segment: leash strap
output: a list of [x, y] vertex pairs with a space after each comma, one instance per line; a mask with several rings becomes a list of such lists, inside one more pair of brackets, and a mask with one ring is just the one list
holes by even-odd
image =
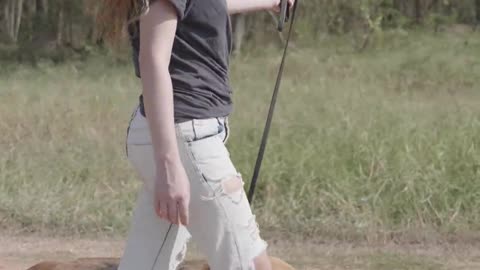
[[[264, 155], [270, 130], [272, 120], [281, 83], [284, 67], [290, 40], [293, 27], [294, 23], [297, 6], [299, 0], [296, 0], [293, 9], [290, 25], [287, 36], [286, 43], [283, 54], [273, 93], [267, 118], [258, 154], [252, 178], [248, 194], [248, 200], [251, 205], [252, 203], [254, 194]], [[280, 21], [281, 26], [284, 22]], [[288, 1], [284, 0], [283, 3]], [[281, 30], [281, 27], [278, 28]]]

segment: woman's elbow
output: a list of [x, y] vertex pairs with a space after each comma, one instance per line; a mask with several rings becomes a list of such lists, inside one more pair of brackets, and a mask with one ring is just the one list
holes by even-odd
[[169, 60], [162, 57], [158, 55], [150, 54], [140, 54], [139, 57], [139, 64], [140, 70], [144, 73], [143, 71], [148, 72], [159, 75], [160, 74], [164, 74], [169, 72]]

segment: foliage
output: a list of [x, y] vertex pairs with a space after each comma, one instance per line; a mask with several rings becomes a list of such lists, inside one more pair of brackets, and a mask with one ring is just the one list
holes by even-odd
[[[296, 33], [303, 42], [313, 43], [325, 35], [335, 35], [352, 34], [356, 36], [355, 43], [356, 48], [362, 49], [370, 43], [372, 35], [377, 38], [384, 31], [390, 29], [406, 29], [422, 25], [429, 26], [437, 32], [443, 25], [457, 23], [475, 25], [480, 17], [480, 0], [474, 0], [354, 0], [300, 0], [300, 6]], [[32, 58], [37, 54], [43, 55], [54, 54], [58, 47], [80, 50], [88, 46], [102, 46], [102, 34], [98, 32], [95, 26], [95, 18], [103, 0], [33, 0], [29, 1], [1, 0], [0, 7], [5, 12], [0, 12], [0, 43], [12, 43], [19, 48], [21, 53], [34, 54], [26, 57]], [[245, 41], [252, 43], [277, 41], [279, 35], [275, 33], [273, 14], [261, 13], [248, 16], [247, 27], [241, 27], [242, 31], [241, 36], [236, 42]], [[17, 12], [21, 14], [18, 26], [18, 34], [15, 30], [17, 25], [13, 21]]]

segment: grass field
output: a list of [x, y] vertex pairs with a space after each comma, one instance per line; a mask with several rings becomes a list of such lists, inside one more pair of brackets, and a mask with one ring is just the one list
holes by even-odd
[[[316, 48], [292, 50], [290, 56], [263, 168], [255, 208], [259, 222], [266, 235], [287, 234], [325, 240], [412, 241], [434, 241], [460, 235], [468, 235], [464, 239], [477, 239], [480, 226], [480, 79], [480, 34], [465, 36], [444, 34], [432, 35], [419, 33], [388, 38], [383, 46], [360, 54], [353, 51], [347, 43], [336, 40], [322, 41]], [[126, 232], [138, 184], [135, 174], [125, 159], [124, 144], [127, 125], [140, 90], [131, 66], [104, 57], [83, 62], [71, 62], [59, 65], [43, 63], [36, 69], [2, 62], [0, 81], [0, 224], [4, 229], [25, 232], [53, 233], [57, 235], [121, 235]], [[246, 179], [250, 177], [257, 151], [280, 55], [277, 50], [264, 54], [252, 53], [232, 61], [232, 76], [236, 106], [231, 122], [233, 132], [228, 145], [235, 163]]]

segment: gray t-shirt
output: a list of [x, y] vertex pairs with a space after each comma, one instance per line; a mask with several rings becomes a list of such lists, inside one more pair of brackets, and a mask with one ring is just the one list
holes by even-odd
[[[196, 119], [228, 116], [232, 110], [231, 90], [229, 80], [229, 56], [232, 48], [231, 35], [231, 23], [227, 8], [226, 0], [169, 0], [176, 9], [178, 17], [177, 29], [173, 45], [170, 65], [169, 69], [173, 85], [175, 122], [179, 122]], [[139, 33], [131, 29], [130, 33], [133, 50], [133, 57], [136, 74], [140, 78], [138, 58], [139, 50]]]

